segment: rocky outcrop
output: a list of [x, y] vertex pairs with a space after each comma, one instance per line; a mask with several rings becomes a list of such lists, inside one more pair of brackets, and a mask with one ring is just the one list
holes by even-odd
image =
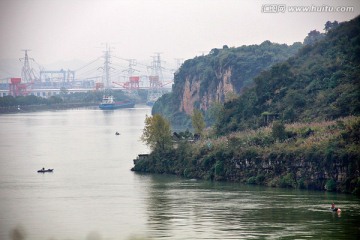
[[[152, 114], [160, 114], [168, 118], [173, 126], [180, 123], [187, 124], [187, 117], [192, 114], [194, 108], [199, 109], [205, 112], [215, 103], [223, 103], [229, 99], [234, 97], [241, 93], [243, 88], [252, 84], [254, 79], [260, 72], [269, 68], [274, 64], [287, 59], [295, 54], [302, 45], [298, 42], [290, 46], [283, 44], [276, 44], [266, 41], [259, 45], [243, 46], [235, 48], [212, 49], [208, 55], [196, 57], [185, 61], [179, 70], [175, 73], [174, 82], [171, 93], [159, 99], [154, 105], [152, 110]], [[190, 126], [181, 126], [185, 128]]]
[[183, 93], [182, 98], [180, 101], [180, 106], [179, 111], [187, 113], [188, 115], [192, 114], [194, 107], [195, 102], [198, 102], [200, 98], [200, 81], [196, 80], [191, 80], [191, 78], [187, 77], [185, 81]]
[[[240, 89], [235, 89], [235, 87], [232, 83], [231, 80], [232, 72], [230, 67], [224, 71], [223, 74], [220, 75], [220, 80], [218, 85], [216, 89], [216, 95], [214, 101], [219, 102], [224, 102], [229, 95], [234, 93], [238, 93]], [[206, 107], [208, 107], [211, 103], [211, 101], [209, 105], [209, 102]]]
[[[183, 92], [181, 97], [179, 111], [184, 112], [189, 115], [191, 115], [197, 102], [201, 110], [207, 111], [213, 102], [219, 102], [223, 103], [229, 95], [235, 94], [239, 92], [239, 90], [236, 90], [231, 80], [232, 73], [231, 68], [227, 68], [223, 73], [217, 75], [218, 79], [216, 79], [217, 85], [216, 83], [215, 88], [210, 88], [203, 90], [201, 88], [201, 82], [200, 78], [194, 77], [187, 77], [185, 81]], [[202, 91], [203, 95], [199, 95]]]

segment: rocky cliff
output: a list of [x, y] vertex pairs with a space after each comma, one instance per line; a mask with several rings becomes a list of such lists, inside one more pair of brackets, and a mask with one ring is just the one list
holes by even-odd
[[206, 112], [216, 103], [222, 103], [240, 94], [244, 87], [251, 86], [254, 78], [262, 71], [269, 68], [274, 64], [285, 60], [294, 55], [303, 44], [297, 43], [290, 46], [283, 44], [277, 44], [266, 41], [259, 45], [243, 46], [236, 48], [229, 48], [225, 46], [221, 49], [212, 49], [208, 55], [201, 56], [185, 61], [184, 63], [175, 75], [172, 93], [159, 99], [155, 104], [153, 108], [153, 114], [159, 113], [167, 117], [171, 121], [173, 125], [186, 125], [186, 121], [181, 121], [193, 113], [194, 107]]
[[[211, 105], [215, 102], [224, 102], [226, 98], [239, 92], [239, 89], [236, 89], [234, 85], [231, 81], [232, 71], [231, 66], [224, 71], [225, 72], [217, 74], [217, 83], [214, 89], [207, 89], [201, 90], [201, 80], [195, 78], [194, 76], [191, 81], [189, 77], [185, 78], [185, 82], [182, 97], [181, 95], [179, 111], [184, 112], [190, 116], [197, 104], [200, 110], [207, 111]], [[201, 97], [200, 92], [204, 92]]]

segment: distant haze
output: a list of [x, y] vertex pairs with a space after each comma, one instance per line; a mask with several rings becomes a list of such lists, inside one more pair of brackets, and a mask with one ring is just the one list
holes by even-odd
[[[140, 62], [151, 61], [155, 52], [160, 52], [167, 65], [173, 69], [176, 65], [176, 58], [185, 60], [208, 52], [213, 48], [220, 48], [224, 45], [231, 47], [237, 47], [243, 45], [258, 44], [266, 40], [273, 42], [291, 44], [298, 41], [302, 42], [304, 38], [310, 31], [316, 29], [322, 32], [326, 21], [347, 21], [360, 14], [360, 0], [340, 0], [336, 1], [326, 0], [311, 1], [303, 0], [181, 0], [130, 0], [126, 1], [118, 0], [0, 0], [0, 78], [4, 78], [12, 74], [19, 75], [9, 62], [17, 63], [21, 67], [20, 59], [24, 54], [21, 49], [32, 49], [29, 53], [40, 65], [49, 68], [66, 68], [75, 69], [101, 56], [105, 48], [104, 42], [110, 44], [112, 52], [116, 56], [127, 59], [136, 59]], [[286, 7], [293, 6], [306, 6], [353, 7], [353, 11], [347, 12], [290, 12], [286, 8], [284, 12], [274, 13], [269, 13], [269, 8], [263, 8], [271, 4], [286, 4]], [[123, 66], [128, 66], [124, 61]]]

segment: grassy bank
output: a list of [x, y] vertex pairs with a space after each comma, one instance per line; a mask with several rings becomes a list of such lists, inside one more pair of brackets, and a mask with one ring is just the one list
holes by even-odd
[[359, 147], [360, 125], [360, 117], [346, 117], [334, 121], [316, 122], [307, 124], [299, 123], [284, 125], [275, 122], [271, 126], [253, 130], [234, 132], [226, 136], [217, 138], [209, 132], [208, 137], [194, 143], [185, 142], [178, 142], [173, 149], [164, 151], [153, 151], [148, 158], [137, 162], [133, 169], [135, 171], [176, 174], [191, 178], [209, 179], [221, 181], [230, 181], [279, 187], [313, 189], [344, 192], [350, 192], [360, 196], [360, 151]]

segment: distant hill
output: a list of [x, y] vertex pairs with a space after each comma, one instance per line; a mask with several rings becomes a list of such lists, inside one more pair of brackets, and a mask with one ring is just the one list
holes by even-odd
[[235, 47], [230, 48], [226, 45], [221, 49], [214, 48], [206, 55], [187, 60], [175, 74], [173, 89], [172, 93], [166, 94], [157, 101], [153, 107], [153, 114], [159, 113], [168, 118], [173, 126], [188, 127], [191, 125], [189, 115], [191, 115], [194, 108], [199, 109], [206, 113], [206, 117], [208, 124], [214, 123], [214, 115], [216, 109], [226, 101], [239, 95], [245, 87], [250, 87], [253, 83], [253, 78], [257, 76], [261, 71], [268, 69], [275, 64], [284, 61], [295, 54], [302, 47], [302, 43], [295, 43], [291, 45], [271, 43], [270, 41], [266, 41], [259, 45]]
[[238, 98], [225, 103], [223, 112], [219, 115], [219, 119], [216, 128], [218, 134], [224, 134], [229, 132], [262, 126], [274, 119], [280, 119], [286, 122], [300, 121], [304, 122], [328, 120], [351, 115], [359, 115], [360, 111], [360, 16], [348, 22], [340, 23], [338, 27], [329, 31], [325, 37], [315, 43], [304, 46], [297, 54], [284, 62], [275, 65], [254, 79], [255, 83], [254, 87], [246, 91]]

